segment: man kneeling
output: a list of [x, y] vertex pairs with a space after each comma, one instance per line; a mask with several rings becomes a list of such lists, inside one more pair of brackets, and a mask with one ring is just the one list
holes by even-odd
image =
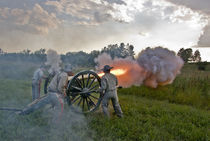
[[49, 85], [48, 90], [48, 94], [45, 96], [41, 97], [41, 98], [34, 101], [21, 111], [18, 114], [22, 115], [29, 114], [42, 107], [48, 104], [50, 104], [54, 107], [56, 111], [60, 111], [59, 115], [63, 112], [64, 98], [65, 96], [66, 98], [66, 91], [68, 80], [68, 76], [73, 76], [72, 68], [71, 65], [66, 65], [63, 71], [55, 75]]

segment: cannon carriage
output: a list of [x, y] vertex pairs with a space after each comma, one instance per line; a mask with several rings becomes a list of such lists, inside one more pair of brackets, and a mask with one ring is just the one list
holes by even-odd
[[[67, 95], [66, 100], [69, 106], [75, 110], [80, 109], [82, 110], [78, 110], [81, 111], [84, 113], [87, 113], [95, 111], [100, 105], [100, 104], [102, 100], [102, 93], [100, 93], [99, 89], [101, 85], [101, 80], [97, 73], [96, 73], [93, 71], [81, 71], [69, 79], [67, 87], [66, 92]], [[49, 76], [46, 80], [44, 86], [44, 92], [47, 93], [47, 88], [49, 83], [53, 76]]]
[[[103, 97], [103, 94], [99, 91], [101, 84], [101, 80], [98, 74], [93, 71], [81, 71], [69, 79], [66, 91], [67, 96], [66, 97], [66, 101], [69, 106], [69, 107], [77, 112], [87, 113], [94, 112], [99, 107]], [[23, 114], [21, 115], [27, 114], [24, 109], [12, 108], [4, 107], [0, 107], [0, 110], [17, 112], [17, 114]], [[26, 109], [29, 108], [29, 113], [35, 109], [37, 109], [37, 106], [33, 106], [37, 103], [38, 103], [46, 97], [46, 95], [35, 100], [26, 107]], [[53, 75], [49, 75], [47, 79], [45, 80], [44, 89], [44, 93], [47, 94], [48, 85], [54, 76]]]

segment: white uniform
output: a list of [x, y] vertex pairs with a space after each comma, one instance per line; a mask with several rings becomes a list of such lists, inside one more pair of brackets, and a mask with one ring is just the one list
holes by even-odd
[[66, 86], [68, 81], [68, 76], [66, 72], [63, 72], [56, 74], [53, 78], [49, 85], [48, 90], [50, 92], [54, 92], [62, 95], [64, 94], [66, 90]]
[[35, 111], [35, 110], [39, 109], [44, 106], [48, 104], [51, 104], [58, 112], [57, 117], [55, 118], [59, 118], [61, 115], [63, 110], [64, 102], [63, 103], [64, 93], [65, 93], [68, 80], [68, 76], [66, 72], [63, 72], [56, 74], [53, 78], [49, 85], [48, 90], [48, 94], [42, 97], [41, 98], [36, 100], [30, 104], [25, 108], [23, 110], [20, 114], [30, 114], [30, 113]]
[[40, 92], [41, 82], [44, 74], [42, 69], [40, 68], [38, 69], [34, 72], [34, 74], [32, 80], [32, 100], [34, 101], [36, 99], [40, 98]]
[[118, 80], [117, 80], [116, 76], [110, 73], [104, 73], [106, 74], [102, 77], [101, 82], [101, 91], [105, 91], [104, 96], [102, 102], [102, 108], [105, 115], [106, 116], [109, 118], [110, 116], [108, 110], [109, 101], [111, 100], [112, 102], [113, 107], [118, 117], [122, 117], [123, 115], [121, 108], [119, 104], [117, 93], [117, 89], [116, 88], [118, 84]]

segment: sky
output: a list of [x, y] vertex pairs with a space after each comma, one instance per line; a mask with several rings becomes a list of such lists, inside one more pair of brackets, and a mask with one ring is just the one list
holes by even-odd
[[134, 45], [136, 54], [147, 47], [163, 46], [177, 52], [181, 48], [193, 48], [193, 50], [199, 49], [203, 61], [210, 61], [210, 0], [0, 0], [0, 48], [7, 52], [18, 52], [27, 49], [34, 51], [42, 48], [49, 49], [53, 49], [61, 53], [76, 51], [84, 51], [89, 52], [93, 50], [99, 50], [110, 44], [119, 44], [122, 42]]

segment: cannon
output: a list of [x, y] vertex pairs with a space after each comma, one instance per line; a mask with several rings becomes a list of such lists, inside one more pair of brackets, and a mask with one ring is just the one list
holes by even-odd
[[[103, 95], [99, 90], [99, 89], [101, 85], [101, 80], [97, 73], [93, 71], [81, 71], [69, 79], [67, 87], [66, 92], [67, 95], [66, 100], [69, 106], [74, 109], [82, 109], [78, 111], [82, 111], [83, 113], [87, 113], [94, 112], [99, 107], [103, 97]], [[48, 85], [51, 80], [53, 76], [51, 74], [45, 81], [44, 88], [44, 92], [47, 93], [47, 89]]]
[[[69, 79], [66, 91], [67, 96], [66, 97], [66, 101], [70, 108], [77, 112], [87, 113], [94, 112], [99, 107], [103, 97], [103, 95], [99, 90], [99, 89], [101, 85], [101, 80], [97, 73], [96, 73], [93, 71], [81, 71]], [[0, 110], [17, 112], [17, 114], [25, 114], [23, 109], [12, 108], [4, 107], [0, 107]], [[54, 76], [53, 75], [49, 75], [47, 79], [45, 80], [44, 89], [44, 93], [47, 94], [47, 89], [50, 82]], [[36, 104], [38, 102], [46, 96], [47, 95], [45, 95], [29, 104], [30, 105]], [[33, 106], [32, 110], [34, 108]]]

